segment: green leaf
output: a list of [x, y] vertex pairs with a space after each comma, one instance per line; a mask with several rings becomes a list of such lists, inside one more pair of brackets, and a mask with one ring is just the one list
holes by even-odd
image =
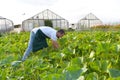
[[109, 66], [108, 61], [103, 60], [102, 62], [101, 60], [101, 70], [102, 72], [106, 72], [108, 67]]
[[100, 62], [98, 60], [94, 62], [90, 62], [90, 68], [95, 71], [99, 71], [100, 73]]
[[74, 80], [78, 79], [81, 75], [87, 71], [87, 69], [86, 68], [82, 68], [80, 69], [79, 67], [75, 66], [73, 67], [69, 67], [65, 70], [63, 71], [65, 72], [63, 72], [66, 78], [66, 80]]
[[110, 70], [109, 68], [109, 72], [110, 76], [115, 78], [116, 77], [120, 77], [120, 70], [111, 68]]
[[86, 80], [98, 80], [98, 74], [94, 72], [93, 73], [89, 73], [86, 78]]
[[75, 57], [77, 58], [73, 58], [71, 61], [70, 65], [72, 66], [76, 65], [81, 67], [85, 66], [84, 65], [83, 59], [84, 61], [83, 57]]
[[51, 75], [46, 75], [48, 76], [43, 79], [45, 80], [65, 80], [64, 76], [61, 74], [49, 74]]
[[94, 51], [91, 51], [89, 58], [93, 58], [93, 57], [95, 53]]

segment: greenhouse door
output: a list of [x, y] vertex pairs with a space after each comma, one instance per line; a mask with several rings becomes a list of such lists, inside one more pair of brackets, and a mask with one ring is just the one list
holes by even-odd
[[29, 23], [29, 30], [31, 31], [33, 28], [33, 23]]
[[44, 24], [44, 20], [40, 20], [39, 22], [39, 26], [44, 26], [45, 22]]

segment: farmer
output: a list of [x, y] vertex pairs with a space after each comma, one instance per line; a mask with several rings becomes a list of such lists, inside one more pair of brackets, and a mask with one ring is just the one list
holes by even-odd
[[50, 38], [52, 42], [53, 47], [55, 48], [59, 48], [59, 44], [57, 43], [57, 39], [62, 37], [65, 33], [63, 29], [58, 30], [58, 31], [48, 26], [40, 26], [42, 27], [38, 27], [33, 29], [32, 30], [30, 34], [30, 38], [29, 42], [28, 47], [25, 52], [23, 57], [22, 60], [23, 61], [27, 58], [30, 53], [31, 52], [35, 52], [41, 49], [48, 47], [48, 45], [46, 39], [46, 38]]

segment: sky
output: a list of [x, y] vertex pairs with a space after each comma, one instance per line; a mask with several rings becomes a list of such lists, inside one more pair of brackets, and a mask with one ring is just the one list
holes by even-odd
[[87, 14], [92, 13], [97, 17], [104, 23], [107, 24], [116, 23], [120, 23], [120, 0], [0, 0], [0, 16], [4, 17], [13, 21], [15, 25], [16, 24], [21, 24], [23, 20], [27, 19], [47, 9], [48, 9], [59, 15], [69, 21], [69, 23], [76, 23], [82, 18], [86, 16]]

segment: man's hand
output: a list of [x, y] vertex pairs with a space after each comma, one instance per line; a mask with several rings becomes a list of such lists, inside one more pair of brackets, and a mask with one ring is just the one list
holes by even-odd
[[58, 49], [59, 47], [58, 43], [56, 41], [52, 40], [52, 44], [55, 49]]

